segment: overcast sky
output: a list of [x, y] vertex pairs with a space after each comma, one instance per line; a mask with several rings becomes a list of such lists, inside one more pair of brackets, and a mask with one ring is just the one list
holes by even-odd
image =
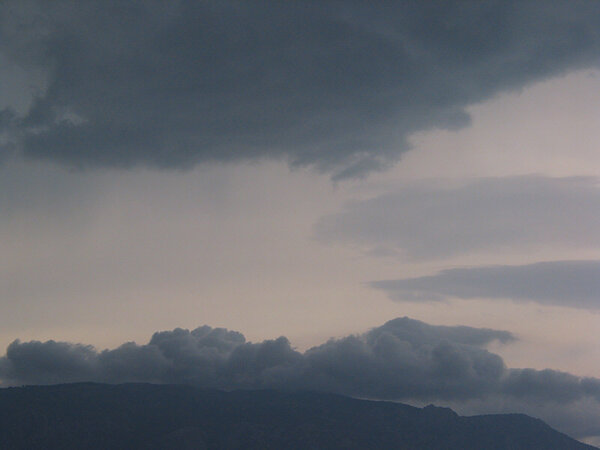
[[[467, 413], [515, 410], [541, 415], [560, 392], [570, 392], [564, 408], [543, 418], [569, 433], [592, 440], [600, 430], [582, 422], [583, 411], [600, 424], [600, 141], [600, 4], [593, 0], [572, 1], [406, 2], [377, 7], [358, 2], [57, 1], [4, 1], [0, 7], [0, 347], [9, 348], [0, 363], [1, 383], [51, 382], [87, 379], [117, 381], [138, 380], [149, 366], [156, 382], [190, 381], [168, 367], [177, 359], [154, 331], [222, 326], [244, 334], [219, 335], [219, 361], [185, 357], [186, 374], [201, 385], [219, 385], [203, 375], [203, 364], [224, 371], [223, 386], [240, 386], [235, 358], [259, 358], [253, 351], [279, 354], [265, 376], [259, 362], [251, 386], [303, 386], [365, 396], [447, 404]], [[354, 384], [337, 377], [326, 381], [319, 375], [331, 360], [350, 366], [369, 366], [383, 378], [364, 372]], [[205, 328], [172, 339], [170, 346], [205, 346]], [[46, 372], [26, 372], [44, 354], [65, 364]], [[527, 383], [540, 397], [529, 402], [521, 387]], [[388, 381], [411, 366], [405, 381]]]

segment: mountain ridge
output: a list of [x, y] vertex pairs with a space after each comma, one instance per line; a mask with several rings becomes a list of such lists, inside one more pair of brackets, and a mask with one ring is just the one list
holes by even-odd
[[421, 408], [393, 402], [357, 399], [330, 393], [297, 391], [255, 390], [224, 391], [201, 389], [185, 385], [160, 385], [137, 383], [113, 385], [96, 383], [77, 383], [43, 386], [26, 386], [0, 389], [0, 449], [63, 449], [76, 448], [99, 449], [204, 449], [262, 448], [319, 449], [339, 448], [382, 449], [527, 449], [590, 450], [596, 448], [577, 441], [553, 429], [542, 421], [522, 414], [507, 414], [472, 416], [460, 416], [451, 409], [431, 405]]

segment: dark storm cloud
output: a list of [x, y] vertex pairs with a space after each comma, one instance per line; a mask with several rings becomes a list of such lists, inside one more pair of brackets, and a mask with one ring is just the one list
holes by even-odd
[[[492, 341], [509, 342], [515, 339], [509, 332], [460, 326], [434, 326], [407, 318], [398, 318], [364, 334], [335, 339], [301, 353], [293, 349], [286, 337], [255, 343], [247, 342], [242, 334], [224, 329], [204, 326], [191, 331], [180, 329], [155, 333], [147, 345], [140, 345], [130, 342], [112, 350], [97, 351], [90, 346], [51, 341], [14, 342], [8, 346], [6, 355], [0, 359], [0, 380], [4, 385], [41, 384], [79, 381], [183, 383], [209, 388], [235, 389], [251, 388], [307, 389], [334, 392], [354, 396], [405, 401], [449, 403], [468, 412], [502, 411], [510, 405], [513, 411], [525, 411], [543, 418], [545, 413], [554, 426], [583, 435], [600, 434], [600, 381], [594, 378], [584, 378], [553, 370], [511, 369], [506, 367], [501, 357], [484, 349]], [[587, 411], [599, 420], [583, 426], [574, 419], [580, 410]]]
[[12, 342], [0, 362], [0, 379], [6, 384], [40, 384], [89, 380], [111, 382], [142, 381], [164, 383], [186, 383], [215, 388], [266, 388], [270, 387], [315, 389], [376, 398], [429, 400], [442, 399], [452, 400], [478, 398], [490, 394], [501, 394], [517, 397], [529, 396], [541, 401], [551, 401], [559, 397], [569, 402], [589, 395], [600, 396], [600, 383], [594, 379], [585, 380], [562, 372], [507, 369], [500, 357], [486, 350], [485, 346], [493, 341], [509, 342], [515, 338], [505, 331], [457, 326], [434, 326], [407, 318], [398, 318], [364, 334], [335, 339], [301, 353], [293, 349], [286, 337], [255, 343], [246, 342], [242, 333], [204, 326], [191, 331], [180, 329], [155, 333], [148, 344], [127, 343], [115, 349], [98, 352], [89, 346], [51, 341]]
[[0, 378], [8, 377], [13, 378], [15, 373], [23, 376], [18, 379], [26, 384], [39, 382], [41, 377], [44, 384], [79, 381], [83, 379], [94, 378], [96, 374], [98, 354], [92, 346], [62, 342], [56, 342], [52, 340], [44, 342], [34, 341], [22, 343], [17, 339], [8, 346], [6, 354], [0, 361]]
[[588, 249], [600, 247], [600, 215], [597, 208], [600, 203], [600, 189], [597, 178], [590, 177], [554, 178], [538, 176], [521, 176], [500, 178], [482, 178], [458, 188], [431, 184], [425, 185], [406, 186], [393, 193], [349, 204], [342, 212], [322, 218], [315, 226], [315, 234], [320, 241], [358, 244], [374, 255], [383, 248], [389, 254], [396, 254], [410, 259], [423, 260], [449, 257], [470, 252], [506, 248], [536, 248], [554, 245]]
[[[367, 2], [187, 1], [39, 1], [6, 0], [0, 7], [0, 52], [15, 65], [47, 76], [28, 111], [11, 124], [11, 139], [28, 156], [62, 161], [71, 166], [132, 166], [187, 167], [195, 163], [269, 157], [287, 159], [292, 165], [311, 165], [340, 177], [357, 175], [389, 164], [408, 148], [407, 137], [412, 132], [433, 127], [450, 128], [463, 126], [470, 121], [464, 107], [502, 91], [571, 69], [597, 65], [600, 54], [600, 3], [586, 0], [542, 1], [399, 2], [374, 5]], [[6, 108], [4, 118], [15, 114]]]
[[422, 277], [371, 282], [371, 286], [386, 292], [393, 299], [399, 301], [436, 301], [450, 297], [457, 297], [465, 299], [476, 298], [509, 299], [520, 302], [534, 302], [542, 304], [591, 309], [600, 309], [600, 261], [554, 261], [515, 266], [500, 265], [444, 270], [434, 275]]

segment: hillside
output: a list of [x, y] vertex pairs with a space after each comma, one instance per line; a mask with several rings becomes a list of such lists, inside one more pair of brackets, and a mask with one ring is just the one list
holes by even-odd
[[368, 401], [321, 393], [262, 391], [238, 391], [230, 392], [202, 390], [187, 386], [139, 384], [111, 385], [85, 383], [51, 386], [34, 386], [0, 389], [0, 449], [155, 449], [234, 449], [322, 449], [335, 448], [378, 449], [550, 449], [580, 450], [592, 448], [554, 430], [539, 420], [520, 414], [461, 417], [449, 409], [430, 406], [422, 409], [398, 403]]

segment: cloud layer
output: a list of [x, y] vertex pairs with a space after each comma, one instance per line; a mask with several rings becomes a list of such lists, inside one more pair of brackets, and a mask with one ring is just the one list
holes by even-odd
[[371, 282], [372, 287], [383, 290], [393, 299], [399, 301], [436, 301], [451, 297], [467, 299], [476, 298], [509, 299], [520, 302], [536, 302], [542, 304], [591, 309], [600, 309], [600, 261], [554, 261], [515, 266], [499, 265], [445, 270], [431, 276]]
[[447, 258], [472, 252], [520, 248], [530, 250], [554, 245], [586, 249], [600, 247], [600, 217], [597, 206], [600, 202], [600, 191], [598, 180], [592, 177], [553, 178], [533, 175], [501, 178], [482, 178], [458, 187], [423, 184], [403, 187], [392, 193], [349, 204], [344, 211], [323, 218], [315, 225], [315, 234], [321, 241], [354, 243], [374, 254], [383, 251], [416, 260]]
[[[267, 2], [205, 1], [142, 2], [62, 0], [58, 2], [8, 0], [0, 5], [0, 54], [6, 62], [25, 70], [39, 85], [33, 90], [31, 107], [23, 114], [10, 104], [0, 113], [0, 133], [4, 133], [4, 153], [18, 151], [30, 156], [65, 162], [70, 166], [131, 166], [186, 167], [199, 162], [262, 158], [284, 158], [296, 165], [311, 165], [340, 177], [356, 175], [387, 165], [408, 149], [407, 135], [430, 127], [456, 128], [470, 121], [464, 107], [503, 90], [519, 88], [530, 82], [572, 69], [597, 65], [600, 48], [600, 5], [591, 1], [449, 2], [404, 2], [374, 7], [363, 2]], [[17, 73], [16, 67], [2, 73]]]
[[[334, 392], [363, 397], [421, 402], [437, 402], [470, 405], [479, 402], [478, 410], [501, 409], [505, 404], [538, 406], [537, 415], [543, 417], [546, 407], [567, 408], [577, 402], [586, 401], [596, 407], [600, 399], [600, 379], [582, 378], [566, 373], [551, 370], [507, 369], [501, 357], [486, 350], [485, 346], [493, 341], [509, 342], [515, 338], [505, 331], [464, 327], [434, 326], [406, 318], [398, 318], [364, 334], [335, 339], [301, 353], [293, 349], [286, 337], [255, 343], [246, 342], [242, 333], [204, 326], [191, 331], [180, 329], [155, 333], [148, 344], [127, 343], [113, 350], [97, 351], [90, 346], [51, 341], [12, 342], [0, 362], [0, 378], [5, 385], [57, 383], [76, 381], [186, 383], [203, 387], [228, 389], [252, 388], [308, 389]], [[589, 435], [600, 432], [597, 428], [584, 431]], [[554, 423], [560, 427], [564, 417]]]

